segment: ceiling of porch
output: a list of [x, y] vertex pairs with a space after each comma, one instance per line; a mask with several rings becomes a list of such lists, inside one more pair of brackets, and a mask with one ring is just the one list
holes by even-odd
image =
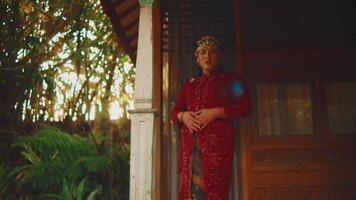
[[[271, 0], [272, 1], [258, 0], [240, 0], [241, 33], [236, 33], [232, 30], [226, 30], [218, 27], [233, 27], [234, 23], [231, 17], [222, 17], [221, 13], [227, 12], [231, 7], [231, 1], [227, 1], [223, 4], [217, 0], [198, 0], [194, 1], [188, 0], [161, 0], [162, 7], [163, 47], [163, 51], [170, 50], [177, 45], [177, 41], [184, 46], [193, 44], [200, 35], [196, 32], [208, 34], [212, 34], [220, 38], [229, 38], [225, 34], [241, 34], [245, 48], [262, 45], [273, 46], [279, 45], [291, 47], [292, 46], [320, 46], [333, 44], [338, 45], [356, 45], [356, 13], [352, 11], [356, 5], [355, 1], [343, 0], [339, 1], [327, 0], [295, 1]], [[136, 59], [140, 6], [137, 0], [101, 0], [102, 5], [104, 10], [109, 17], [117, 35], [126, 52], [129, 54], [134, 63]], [[188, 35], [178, 41], [176, 35]], [[164, 20], [170, 18], [169, 22]], [[216, 30], [225, 30], [219, 32]]]
[[122, 45], [126, 53], [128, 53], [132, 61], [135, 62], [136, 58], [137, 47], [138, 39], [138, 32], [139, 20], [140, 6], [137, 0], [100, 0], [104, 11], [108, 16]]

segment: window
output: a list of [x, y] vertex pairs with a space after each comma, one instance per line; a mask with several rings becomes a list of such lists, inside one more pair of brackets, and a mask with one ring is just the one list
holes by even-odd
[[311, 99], [311, 87], [309, 83], [261, 83], [257, 84], [257, 113], [258, 135], [263, 136], [293, 135], [309, 135], [313, 134], [313, 125]]
[[333, 135], [340, 134], [356, 134], [356, 82], [331, 82], [326, 84], [326, 91], [327, 109], [328, 117], [329, 133]]

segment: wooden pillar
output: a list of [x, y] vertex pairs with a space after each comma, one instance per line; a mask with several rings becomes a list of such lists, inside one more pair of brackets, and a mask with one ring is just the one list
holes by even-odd
[[131, 110], [131, 143], [130, 166], [130, 200], [148, 200], [155, 199], [154, 188], [154, 169], [155, 165], [154, 140], [154, 132], [156, 124], [155, 121], [155, 115], [156, 111], [153, 106], [153, 100], [154, 96], [153, 89], [153, 70], [153, 33], [152, 8], [153, 0], [139, 1], [141, 6], [140, 11], [137, 58], [136, 63], [136, 75], [135, 84], [134, 105], [135, 109]]

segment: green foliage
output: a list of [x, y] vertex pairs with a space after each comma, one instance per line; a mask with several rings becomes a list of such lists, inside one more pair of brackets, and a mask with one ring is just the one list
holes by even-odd
[[0, 197], [5, 195], [7, 190], [8, 190], [9, 185], [8, 187], [9, 181], [8, 174], [10, 171], [10, 169], [3, 164], [0, 163]]
[[107, 156], [108, 168], [106, 176], [107, 180], [107, 184], [104, 188], [104, 194], [108, 194], [102, 199], [129, 199], [129, 174], [130, 138], [130, 120], [120, 120], [114, 123], [104, 119], [103, 118], [93, 130], [93, 136], [100, 139], [99, 146], [99, 151], [105, 153]]
[[84, 118], [88, 119], [90, 111], [94, 108], [99, 112], [108, 113], [110, 103], [115, 102], [125, 110], [133, 92], [127, 92], [124, 88], [128, 85], [132, 86], [134, 77], [134, 69], [125, 67], [124, 63], [130, 62], [128, 55], [124, 53], [109, 21], [103, 12], [99, 1], [91, 0], [62, 0], [58, 1], [44, 0], [13, 0], [13, 1], [0, 1], [0, 16], [1, 20], [0, 27], [0, 90], [2, 94], [0, 98], [0, 115], [6, 115], [16, 119], [24, 119], [30, 121], [63, 120], [67, 118]]
[[53, 128], [47, 128], [39, 131], [31, 137], [21, 137], [14, 145], [14, 147], [18, 147], [22, 149], [21, 154], [24, 159], [24, 163], [13, 170], [10, 174], [15, 176], [19, 186], [31, 191], [34, 195], [39, 190], [41, 194], [51, 192], [58, 192], [63, 180], [67, 180], [73, 184], [84, 177], [100, 172], [104, 172], [108, 168], [105, 155], [99, 155], [94, 144], [85, 138], [70, 135]]
[[101, 193], [102, 189], [102, 187], [100, 186], [98, 186], [87, 195], [87, 197], [86, 199], [85, 197], [85, 193], [84, 188], [85, 190], [86, 179], [84, 179], [80, 182], [78, 186], [69, 184], [64, 178], [63, 183], [63, 188], [61, 194], [49, 194], [45, 196], [56, 198], [54, 199], [63, 200], [80, 200], [84, 199], [89, 200], [94, 200], [96, 195]]
[[[100, 1], [92, 0], [1, 0], [0, 5], [0, 153], [0, 181], [0, 199], [48, 199], [48, 194], [59, 195], [55, 198], [66, 199], [70, 193], [73, 198], [128, 199], [129, 165], [129, 136], [127, 120], [124, 115], [124, 125], [111, 122], [101, 127], [103, 123], [99, 122], [96, 130], [70, 131], [81, 135], [65, 133], [73, 128], [69, 125], [76, 117], [78, 123], [86, 121], [94, 109], [96, 118], [107, 120], [110, 106], [113, 102], [126, 111], [127, 107], [132, 99], [132, 92], [126, 89], [132, 87], [135, 73], [128, 55], [124, 53], [109, 21], [101, 9]], [[41, 129], [33, 134], [33, 129], [38, 130], [36, 123], [47, 123], [54, 120], [64, 121], [60, 126], [65, 132], [52, 128]]]
[[11, 146], [11, 150], [18, 153], [11, 153], [16, 156], [16, 160], [9, 162], [0, 161], [0, 182], [0, 199], [8, 200], [17, 199], [46, 199], [50, 198], [57, 199], [128, 199], [129, 195], [129, 143], [130, 139], [129, 128], [130, 122], [127, 120], [120, 120], [114, 124], [112, 121], [102, 119], [94, 127], [92, 132], [89, 128], [87, 133], [79, 135], [66, 133], [56, 128], [50, 127], [41, 128], [32, 135], [19, 137]]

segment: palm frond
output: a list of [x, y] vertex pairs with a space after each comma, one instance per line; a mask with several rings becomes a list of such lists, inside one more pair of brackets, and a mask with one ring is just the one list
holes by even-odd
[[36, 188], [40, 188], [46, 191], [53, 190], [53, 185], [58, 187], [64, 178], [69, 178], [74, 181], [86, 176], [88, 172], [102, 172], [106, 170], [107, 165], [105, 156], [99, 155], [93, 143], [88, 139], [62, 132], [55, 128], [46, 128], [37, 132], [31, 137], [23, 137], [14, 143], [12, 147], [19, 147], [22, 149], [21, 154], [27, 162], [15, 168], [12, 172], [16, 177], [20, 185], [30, 183]]
[[7, 187], [8, 178], [7, 175], [9, 170], [5, 165], [1, 164], [0, 165], [0, 198], [6, 193]]
[[70, 183], [65, 179], [62, 180], [62, 190], [60, 194], [48, 194], [44, 196], [49, 197], [51, 197], [60, 200], [80, 200], [84, 199], [85, 195], [87, 200], [94, 200], [95, 195], [100, 194], [102, 190], [102, 186], [101, 185], [97, 185], [93, 190], [89, 190], [87, 183], [87, 179], [85, 178], [83, 179], [82, 179], [78, 185], [78, 186], [72, 183], [73, 184]]

